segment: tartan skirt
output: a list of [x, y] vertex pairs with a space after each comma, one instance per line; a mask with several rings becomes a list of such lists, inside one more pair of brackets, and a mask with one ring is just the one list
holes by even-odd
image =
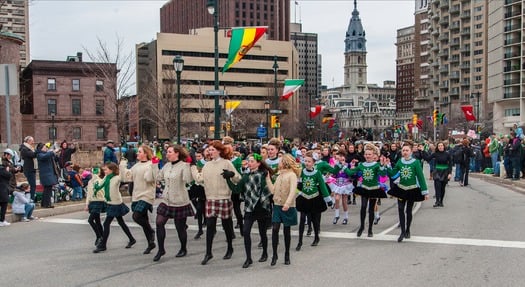
[[282, 206], [276, 205], [275, 204], [273, 208], [272, 219], [272, 223], [283, 223], [284, 226], [291, 226], [296, 225], [298, 224], [297, 219], [297, 212], [295, 207], [291, 207], [286, 211], [282, 211]]
[[388, 191], [388, 194], [399, 199], [417, 202], [424, 201], [425, 197], [425, 196], [421, 194], [421, 190], [418, 186], [418, 188], [411, 189], [409, 190], [405, 190], [401, 188], [396, 184], [394, 184], [392, 188]]
[[208, 199], [206, 202], [205, 211], [205, 216], [206, 218], [213, 217], [217, 217], [223, 219], [228, 219], [232, 217], [233, 204], [231, 200], [230, 199], [226, 199], [212, 200]]
[[158, 207], [157, 208], [157, 214], [166, 217], [176, 219], [182, 219], [187, 217], [191, 217], [195, 215], [193, 208], [191, 204], [188, 204], [184, 206], [174, 207], [176, 206], [168, 206], [168, 205], [164, 203], [160, 203]]
[[132, 212], [145, 213], [148, 212], [146, 211], [153, 212], [153, 206], [149, 203], [145, 201], [141, 200], [133, 202], [132, 201], [131, 207]]
[[102, 201], [93, 201], [89, 203], [88, 208], [89, 213], [102, 213], [106, 212], [106, 202]]
[[371, 190], [365, 189], [359, 186], [354, 189], [354, 193], [361, 196], [371, 198], [387, 198], [387, 195], [385, 191], [381, 189], [380, 188]]
[[117, 217], [126, 215], [130, 210], [127, 206], [126, 204], [122, 203], [118, 205], [113, 205], [107, 204], [106, 211], [106, 215], [109, 217]]

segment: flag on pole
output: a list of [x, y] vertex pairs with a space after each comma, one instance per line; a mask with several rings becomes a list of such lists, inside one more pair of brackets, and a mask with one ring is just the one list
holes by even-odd
[[322, 110], [324, 110], [325, 106], [317, 105], [315, 107], [311, 107], [310, 110], [310, 118], [313, 118], [317, 116], [321, 113]]
[[227, 71], [231, 66], [240, 61], [261, 37], [267, 32], [268, 26], [260, 26], [258, 27], [238, 27], [232, 28], [228, 59], [224, 66], [222, 70], [223, 73]]
[[465, 106], [461, 106], [461, 108], [465, 116], [466, 121], [476, 121], [476, 117], [473, 114], [473, 106], [471, 105], [463, 105]]
[[225, 109], [226, 113], [228, 116], [240, 105], [241, 101], [227, 101], [225, 104]]
[[284, 89], [283, 93], [280, 98], [280, 100], [288, 100], [294, 93], [297, 90], [303, 85], [304, 85], [304, 79], [285, 79]]

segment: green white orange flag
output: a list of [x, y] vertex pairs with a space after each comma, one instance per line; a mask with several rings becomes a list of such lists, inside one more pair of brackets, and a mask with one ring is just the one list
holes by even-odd
[[288, 100], [294, 93], [297, 90], [303, 85], [304, 85], [304, 79], [285, 79], [285, 82], [283, 94], [281, 95], [280, 100]]
[[225, 110], [228, 116], [240, 105], [241, 101], [227, 101], [225, 104]]
[[241, 60], [260, 38], [267, 32], [268, 26], [260, 26], [258, 27], [238, 27], [232, 28], [231, 33], [231, 38], [229, 48], [229, 52], [228, 59], [224, 66], [222, 70], [223, 74], [225, 72], [232, 66]]

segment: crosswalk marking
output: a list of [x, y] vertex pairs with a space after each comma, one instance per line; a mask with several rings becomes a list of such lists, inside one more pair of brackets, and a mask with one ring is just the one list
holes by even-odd
[[[446, 237], [413, 236], [411, 238], [405, 240], [407, 243], [411, 242], [431, 244], [461, 245], [472, 246], [489, 247], [512, 248], [525, 249], [525, 241], [519, 241], [492, 240], [484, 239], [454, 238]], [[370, 238], [366, 237], [366, 233], [358, 240], [364, 240], [383, 241], [396, 242], [399, 235], [387, 235], [390, 231], [397, 227], [397, 224], [388, 229]], [[86, 219], [76, 219], [54, 218], [45, 218], [45, 219], [38, 220], [42, 222], [64, 224], [76, 224], [87, 225], [88, 223]], [[358, 239], [355, 233], [341, 232], [331, 232], [323, 231], [319, 236], [323, 238], [348, 239]], [[188, 225], [188, 229], [196, 232], [199, 228], [195, 225]], [[140, 227], [137, 223], [126, 223], [130, 227]], [[175, 229], [175, 227], [171, 225], [166, 225], [165, 229]], [[297, 236], [299, 232], [295, 231], [292, 231], [292, 235]], [[253, 230], [252, 234], [258, 234], [258, 230]], [[119, 226], [115, 221], [112, 226]], [[220, 231], [219, 227], [216, 231]]]

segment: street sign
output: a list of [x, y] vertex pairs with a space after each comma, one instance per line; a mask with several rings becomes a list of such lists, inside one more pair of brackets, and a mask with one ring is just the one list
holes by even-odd
[[267, 136], [267, 129], [265, 127], [261, 127], [261, 126], [257, 128], [257, 137], [259, 138], [263, 138]]
[[269, 113], [272, 114], [282, 114], [282, 110], [269, 110]]
[[207, 96], [223, 96], [224, 94], [224, 90], [207, 90], [206, 93]]

